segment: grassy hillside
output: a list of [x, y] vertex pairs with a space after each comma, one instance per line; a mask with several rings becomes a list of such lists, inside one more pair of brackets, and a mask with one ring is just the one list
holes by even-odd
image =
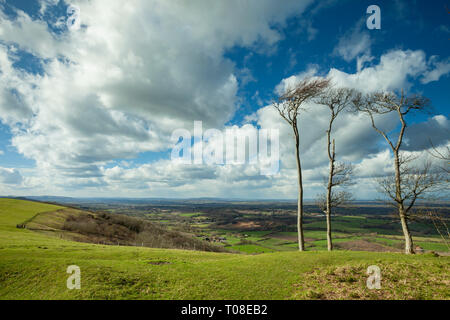
[[158, 224], [141, 219], [121, 214], [101, 213], [85, 211], [72, 208], [61, 208], [57, 210], [47, 211], [35, 215], [24, 223], [18, 224], [18, 227], [24, 228], [62, 239], [91, 243], [113, 245], [141, 246], [157, 248], [198, 250], [202, 251], [221, 252], [228, 252], [225, 248], [210, 243], [194, 237], [192, 235], [170, 230]]
[[[396, 253], [383, 253], [342, 251], [330, 253], [326, 252], [281, 252], [250, 255], [118, 246], [97, 245], [75, 242], [48, 236], [25, 229], [15, 227], [39, 213], [61, 209], [61, 207], [27, 201], [0, 199], [0, 299], [246, 299], [301, 299], [342, 298], [363, 299], [367, 298], [426, 299], [450, 299], [450, 257], [437, 257], [430, 254], [413, 256], [407, 256]], [[367, 277], [365, 273], [368, 266], [376, 264], [382, 269], [382, 290], [368, 290], [365, 285]], [[66, 267], [75, 264], [81, 268], [81, 290], [67, 290], [66, 285], [67, 276]]]

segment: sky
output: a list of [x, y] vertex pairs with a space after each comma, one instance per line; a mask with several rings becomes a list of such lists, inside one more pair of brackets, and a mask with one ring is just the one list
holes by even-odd
[[[0, 0], [0, 195], [45, 195], [87, 197], [156, 197], [179, 198], [209, 197], [253, 199], [295, 199], [297, 190], [293, 138], [290, 128], [279, 116], [271, 104], [283, 91], [308, 76], [330, 77], [336, 86], [354, 88], [366, 93], [381, 90], [421, 94], [431, 99], [433, 109], [430, 113], [414, 114], [409, 117], [404, 150], [424, 161], [429, 158], [430, 141], [441, 151], [449, 145], [450, 57], [450, 3], [445, 1], [285, 0], [170, 1], [164, 0], [108, 1], [104, 0], [78, 1], [42, 0], [38, 1]], [[176, 129], [193, 130], [194, 121], [202, 121], [203, 129], [214, 128], [222, 132], [232, 128], [243, 135], [253, 129], [279, 129], [280, 171], [272, 175], [261, 175], [259, 163], [229, 164], [184, 164], [170, 158], [176, 141], [171, 138]], [[347, 112], [341, 115], [333, 131], [338, 160], [354, 164], [354, 184], [349, 189], [355, 199], [375, 199], [379, 197], [374, 178], [392, 174], [392, 155], [382, 137], [373, 130], [365, 115]], [[323, 191], [327, 165], [325, 132], [329, 115], [324, 107], [310, 103], [300, 117], [301, 152], [306, 198], [313, 199]], [[378, 124], [394, 137], [398, 129], [398, 119], [390, 114], [376, 119]], [[370, 15], [366, 10], [371, 4], [380, 7], [380, 29], [368, 29], [366, 22]], [[217, 143], [212, 140], [204, 145]]]

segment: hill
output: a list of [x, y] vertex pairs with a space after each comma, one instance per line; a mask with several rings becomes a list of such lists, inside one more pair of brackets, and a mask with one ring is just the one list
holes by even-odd
[[[282, 252], [248, 255], [187, 250], [101, 245], [76, 242], [16, 227], [44, 212], [54, 212], [64, 207], [21, 200], [0, 199], [0, 299], [311, 299], [336, 298], [371, 299], [450, 299], [450, 273], [449, 266], [450, 258], [429, 254], [410, 256], [397, 253], [382, 253], [345, 251], [331, 252]], [[382, 273], [382, 288], [378, 290], [366, 289], [366, 270], [369, 265], [378, 265]], [[65, 286], [68, 276], [66, 272], [68, 265], [78, 265], [81, 270], [81, 290], [70, 290]]]
[[42, 212], [34, 215], [29, 219], [17, 225], [20, 228], [24, 228], [46, 234], [47, 235], [69, 240], [92, 243], [114, 245], [143, 246], [160, 248], [187, 249], [216, 252], [227, 252], [225, 248], [194, 238], [192, 235], [170, 230], [157, 224], [141, 219], [121, 214], [90, 212], [73, 208], [62, 207], [58, 209]]

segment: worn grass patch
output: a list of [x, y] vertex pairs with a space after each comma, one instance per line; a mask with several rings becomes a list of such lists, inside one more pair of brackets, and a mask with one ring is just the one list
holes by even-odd
[[307, 273], [301, 282], [293, 285], [298, 291], [294, 294], [293, 298], [298, 299], [358, 299], [366, 299], [377, 300], [382, 299], [395, 300], [450, 299], [450, 273], [448, 261], [436, 256], [436, 263], [400, 262], [393, 262], [389, 264], [380, 264], [381, 274], [381, 289], [369, 289], [366, 283], [368, 276], [366, 273], [368, 265], [364, 264], [336, 266], [331, 266], [324, 268], [317, 268]]

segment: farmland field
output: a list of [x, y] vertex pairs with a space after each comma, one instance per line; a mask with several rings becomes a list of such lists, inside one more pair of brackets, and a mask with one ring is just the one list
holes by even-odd
[[[279, 251], [293, 251], [297, 250], [296, 215], [295, 203], [283, 202], [245, 202], [205, 201], [201, 202], [171, 201], [141, 204], [131, 203], [110, 203], [104, 201], [79, 204], [71, 203], [85, 209], [119, 213], [144, 218], [158, 223], [162, 223], [169, 228], [187, 232], [225, 247], [247, 253], [256, 253]], [[403, 244], [403, 236], [398, 218], [390, 208], [376, 201], [366, 203], [356, 203], [344, 208], [339, 208], [332, 218], [332, 228], [335, 248], [346, 250], [402, 252]], [[419, 250], [432, 251], [448, 254], [449, 248], [431, 221], [424, 218], [418, 218], [410, 222], [410, 227]], [[308, 250], [327, 250], [325, 219], [316, 206], [311, 204], [306, 209], [304, 233]], [[434, 204], [427, 204], [427, 208], [431, 208], [442, 214], [448, 220], [449, 208], [444, 202]]]

